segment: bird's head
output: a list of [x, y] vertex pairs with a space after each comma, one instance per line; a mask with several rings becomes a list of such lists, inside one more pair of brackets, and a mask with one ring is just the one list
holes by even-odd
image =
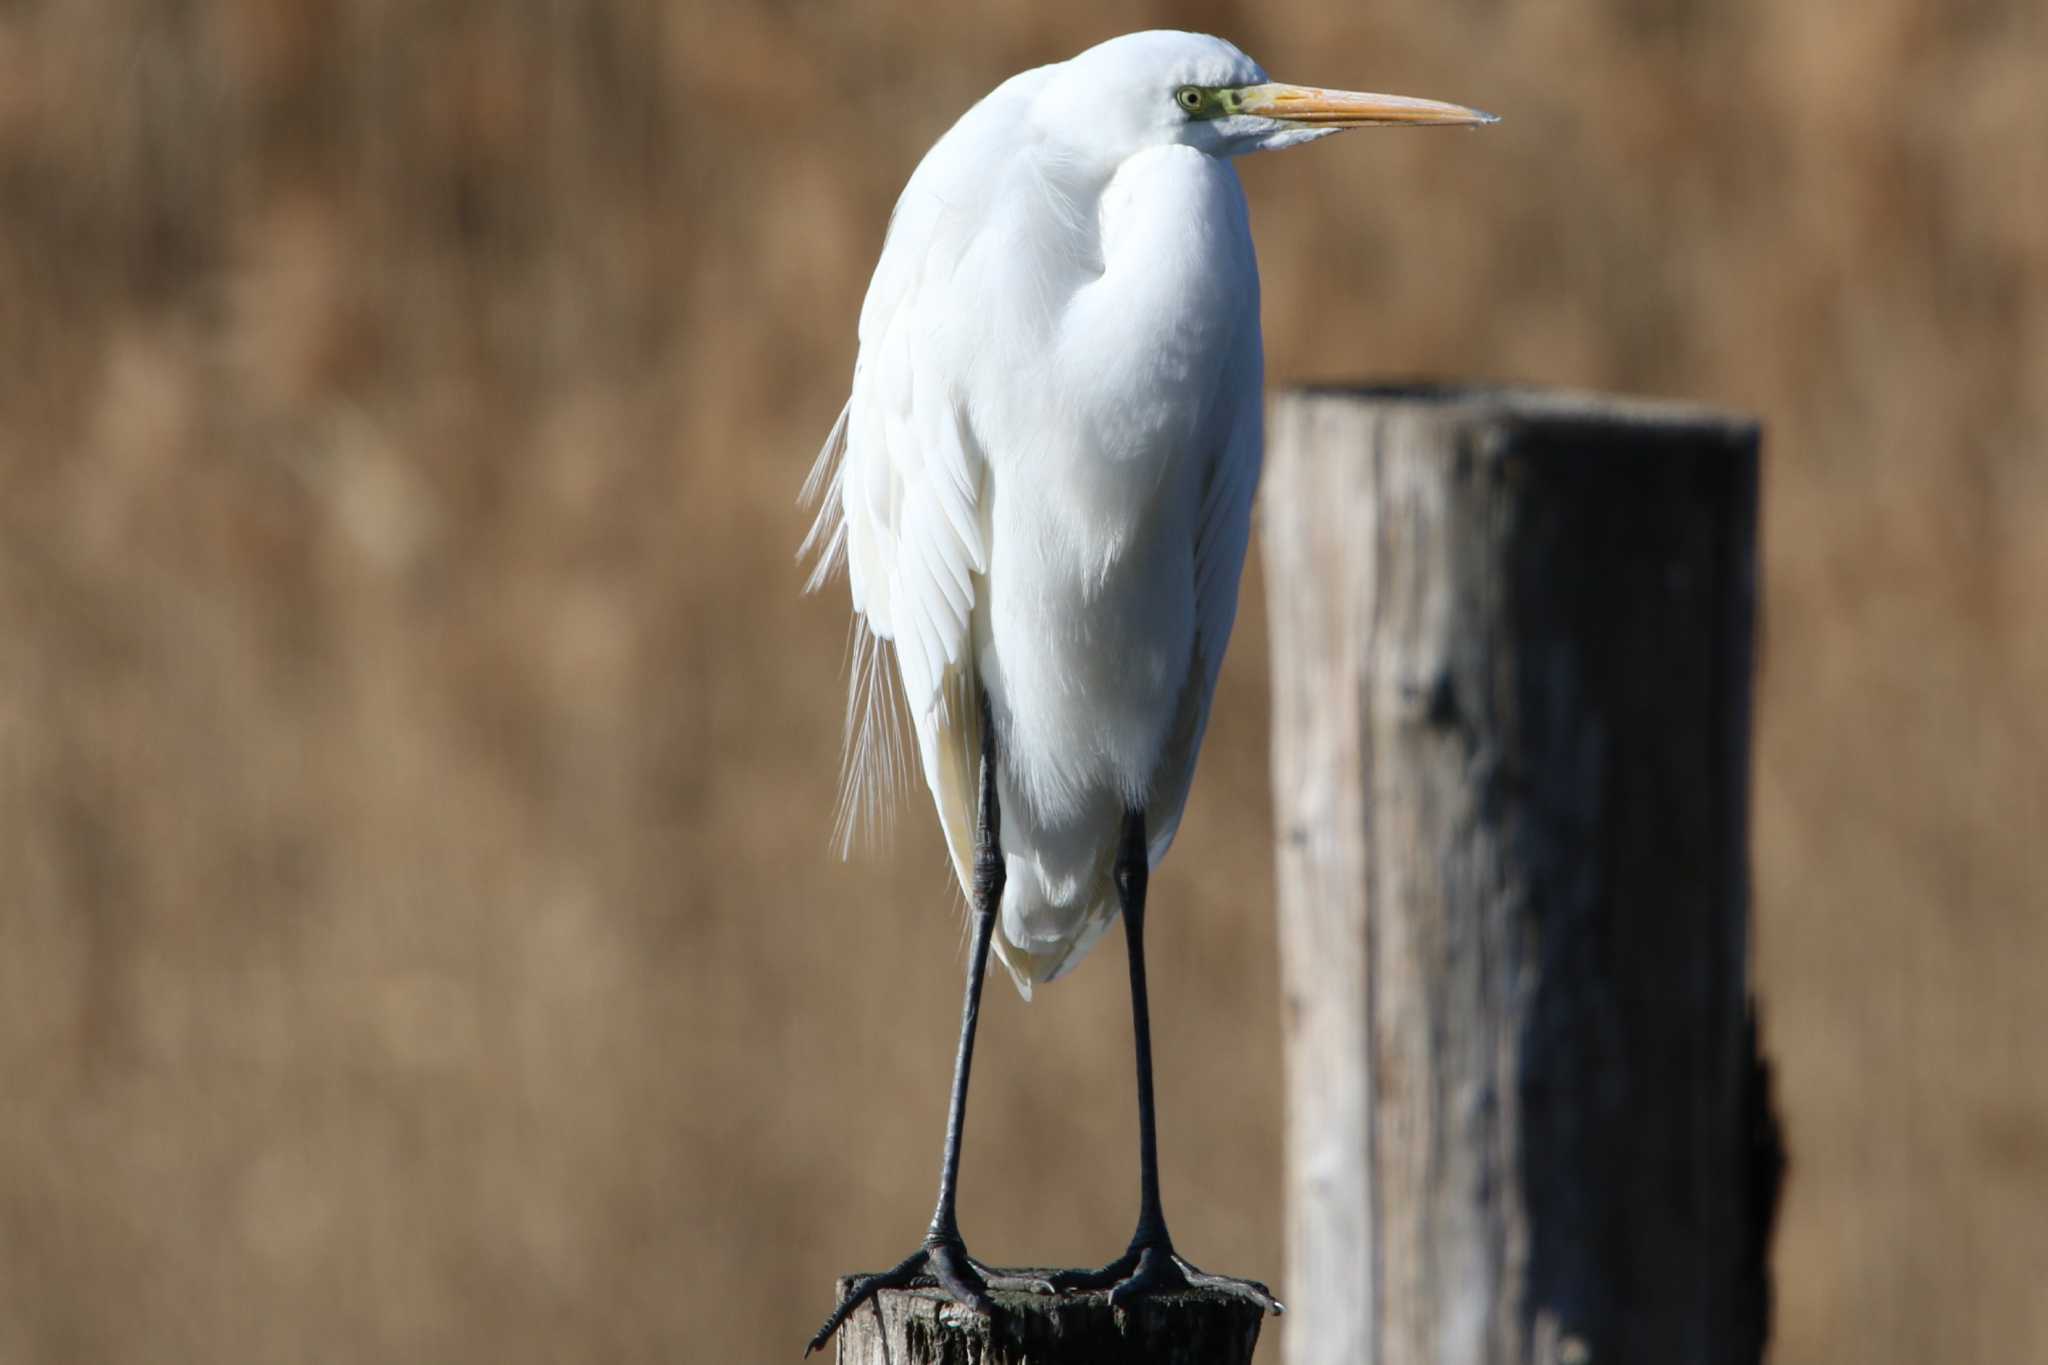
[[1384, 125], [1475, 125], [1497, 121], [1492, 114], [1433, 100], [1274, 83], [1257, 63], [1226, 40], [1200, 34], [1162, 30], [1129, 34], [1104, 42], [1061, 64], [1039, 96], [1035, 111], [1042, 125], [1059, 140], [1114, 162], [1152, 146], [1183, 144], [1219, 158], [1291, 146], [1353, 127]]

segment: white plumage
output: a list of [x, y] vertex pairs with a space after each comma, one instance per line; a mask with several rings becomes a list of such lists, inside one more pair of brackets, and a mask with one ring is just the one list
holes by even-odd
[[1131, 35], [1008, 80], [962, 117], [925, 156], [899, 199], [861, 315], [853, 391], [806, 487], [823, 501], [806, 548], [819, 556], [814, 586], [843, 561], [858, 619], [848, 741], [846, 819], [873, 817], [897, 772], [891, 711], [901, 698], [962, 885], [972, 864], [980, 717], [977, 689], [986, 689], [998, 735], [1001, 840], [1008, 873], [993, 945], [1023, 991], [1070, 968], [1116, 916], [1110, 871], [1125, 809], [1145, 810], [1154, 865], [1171, 845], [1187, 796], [1235, 610], [1262, 450], [1262, 358], [1257, 270], [1245, 203], [1230, 155], [1309, 140], [1357, 122], [1474, 121], [1454, 106], [1270, 85], [1256, 63], [1219, 38], [1162, 32]]
[[[1200, 1286], [1279, 1312], [1263, 1284], [1202, 1273], [1174, 1251], [1159, 1196], [1140, 860], [1156, 864], [1175, 839], [1233, 623], [1262, 451], [1262, 356], [1257, 269], [1243, 195], [1229, 158], [1366, 123], [1479, 123], [1488, 116], [1450, 104], [1275, 84], [1242, 52], [1215, 37], [1163, 32], [1131, 35], [1009, 80], [969, 111], [925, 156], [899, 199], [861, 315], [853, 391], [806, 487], [822, 504], [805, 549], [819, 557], [813, 587], [844, 563], [856, 613], [853, 687], [849, 701], [845, 817], [874, 817], [899, 774], [897, 707], [907, 711], [959, 882], [977, 896], [937, 1207], [922, 1246], [890, 1270], [852, 1280], [806, 1351], [815, 1350], [875, 1292], [929, 1278], [964, 1306], [991, 1313], [990, 1287], [1109, 1291], [1112, 1306], [1145, 1294]], [[955, 1216], [960, 1143], [986, 957], [992, 946], [1024, 992], [1070, 968], [1121, 910], [1127, 915], [1140, 1135], [1140, 1216], [1128, 1250], [1101, 1270], [1025, 1276], [997, 1274], [968, 1256]], [[992, 753], [1000, 829], [977, 845], [982, 753]], [[1001, 853], [1002, 869], [974, 888], [976, 859]], [[984, 746], [982, 696], [996, 732]]]

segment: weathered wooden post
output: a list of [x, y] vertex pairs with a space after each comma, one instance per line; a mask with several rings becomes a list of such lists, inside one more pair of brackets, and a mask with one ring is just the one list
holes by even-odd
[[937, 1290], [883, 1290], [842, 1324], [837, 1337], [839, 1365], [1250, 1365], [1264, 1315], [1255, 1306], [1212, 1291], [1180, 1293], [1141, 1301], [1126, 1311], [1111, 1310], [1105, 1293], [1051, 1295], [997, 1292], [998, 1312], [992, 1320], [961, 1308]]
[[1748, 990], [1747, 756], [1756, 588], [1757, 431], [1750, 422], [1698, 409], [1542, 393], [1444, 390], [1285, 393], [1272, 403], [1263, 531], [1274, 675], [1274, 750], [1289, 1106], [1288, 1365], [1500, 1365], [1507, 1362], [1757, 1362], [1768, 1330], [1768, 1244], [1781, 1163]]

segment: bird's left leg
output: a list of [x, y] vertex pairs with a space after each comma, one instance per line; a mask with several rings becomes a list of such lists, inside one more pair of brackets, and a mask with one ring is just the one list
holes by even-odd
[[1052, 1285], [1036, 1277], [994, 1271], [968, 1256], [956, 1219], [956, 1193], [967, 1094], [987, 961], [1007, 875], [1000, 847], [1000, 817], [996, 786], [996, 748], [992, 715], [985, 692], [981, 697], [982, 733], [980, 786], [972, 896], [972, 926], [967, 978], [935, 1211], [922, 1247], [889, 1270], [856, 1279], [806, 1349], [806, 1356], [820, 1348], [855, 1308], [883, 1288], [899, 1288], [919, 1282], [935, 1282], [957, 1301], [986, 1314], [993, 1309], [987, 1290], [1019, 1288], [1050, 1291]]
[[1145, 816], [1141, 809], [1127, 812], [1114, 873], [1126, 933], [1135, 1041], [1139, 1119], [1141, 1199], [1137, 1228], [1125, 1254], [1099, 1270], [1061, 1272], [1052, 1278], [1056, 1289], [1109, 1290], [1111, 1306], [1119, 1306], [1138, 1296], [1190, 1288], [1212, 1288], [1246, 1300], [1273, 1314], [1284, 1309], [1261, 1282], [1204, 1273], [1177, 1254], [1170, 1240], [1159, 1192], [1153, 1075], [1143, 934], [1149, 866]]

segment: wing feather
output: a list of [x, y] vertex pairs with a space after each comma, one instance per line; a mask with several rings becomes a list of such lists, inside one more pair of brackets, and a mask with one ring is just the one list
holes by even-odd
[[[954, 295], [954, 271], [984, 226], [987, 183], [1003, 169], [975, 151], [975, 140], [950, 133], [929, 152], [899, 199], [861, 314], [853, 391], [805, 487], [819, 510], [802, 552], [817, 559], [806, 586], [820, 588], [843, 563], [857, 617], [839, 833], [843, 852], [864, 827], [875, 828], [903, 774], [901, 715], [907, 714], [963, 886], [971, 852], [975, 768], [979, 753], [979, 706], [970, 641], [974, 608], [988, 560], [982, 500], [987, 465], [967, 418], [960, 348], [944, 333], [950, 314], [964, 306]], [[957, 125], [955, 133], [980, 118], [1011, 119], [1040, 76], [1029, 72], [996, 91]]]
[[1255, 302], [1223, 378], [1228, 389], [1217, 414], [1227, 420], [1225, 440], [1207, 466], [1199, 508], [1194, 561], [1196, 607], [1194, 672], [1183, 700], [1178, 727], [1148, 801], [1154, 817], [1148, 853], [1155, 866], [1166, 855], [1180, 824], [1236, 614], [1240, 583], [1252, 526], [1252, 510], [1263, 459], [1263, 363]]

